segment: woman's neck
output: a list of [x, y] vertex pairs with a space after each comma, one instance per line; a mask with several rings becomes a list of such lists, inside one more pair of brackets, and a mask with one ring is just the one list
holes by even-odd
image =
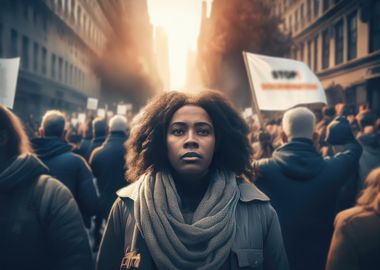
[[194, 212], [198, 206], [203, 197], [207, 190], [210, 180], [210, 174], [209, 172], [204, 175], [200, 177], [185, 177], [174, 172], [173, 177], [178, 194], [181, 199], [181, 206], [182, 210]]

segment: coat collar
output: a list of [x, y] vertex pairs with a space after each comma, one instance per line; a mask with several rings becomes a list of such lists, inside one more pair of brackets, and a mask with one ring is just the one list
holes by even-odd
[[[245, 202], [249, 202], [257, 200], [260, 201], [270, 201], [270, 199], [252, 183], [248, 183], [238, 182], [238, 185], [240, 193], [240, 201]], [[134, 201], [137, 199], [138, 195], [139, 186], [141, 185], [142, 181], [141, 179], [117, 191], [117, 195], [121, 198], [128, 198]]]

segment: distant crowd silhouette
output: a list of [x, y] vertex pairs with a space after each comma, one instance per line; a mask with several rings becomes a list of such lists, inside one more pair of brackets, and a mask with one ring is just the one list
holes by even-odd
[[0, 105], [0, 269], [94, 269], [105, 270], [128, 269], [287, 269], [301, 270], [380, 269], [380, 116], [364, 105], [358, 107], [342, 103], [312, 110], [304, 106], [291, 108], [278, 117], [265, 119], [262, 127], [252, 116], [243, 116], [223, 95], [215, 91], [206, 91], [193, 95], [173, 91], [162, 94], [151, 101], [131, 120], [124, 115], [101, 117], [88, 113], [85, 122], [72, 121], [77, 116], [58, 110], [47, 111], [41, 119], [26, 118], [23, 123], [12, 110]]

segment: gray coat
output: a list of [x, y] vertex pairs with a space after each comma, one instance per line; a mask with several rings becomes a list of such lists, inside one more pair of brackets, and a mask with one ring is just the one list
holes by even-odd
[[[280, 226], [276, 212], [269, 203], [269, 198], [252, 184], [243, 183], [239, 183], [240, 195], [240, 200], [236, 208], [237, 228], [236, 237], [230, 255], [222, 269], [254, 269], [277, 270], [285, 270], [289, 269], [286, 255], [282, 239]], [[97, 270], [118, 270], [126, 249], [131, 245], [133, 230], [135, 225], [134, 214], [134, 202], [137, 198], [138, 194], [138, 187], [141, 182], [137, 182], [122, 189], [117, 193], [119, 197], [115, 202], [112, 208], [99, 251], [97, 261]], [[157, 269], [151, 257], [145, 242], [140, 235], [137, 239], [136, 245], [141, 255], [141, 262], [140, 269]]]

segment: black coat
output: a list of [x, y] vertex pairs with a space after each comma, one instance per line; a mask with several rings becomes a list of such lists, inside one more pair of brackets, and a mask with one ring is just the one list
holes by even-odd
[[97, 183], [100, 195], [100, 210], [103, 218], [107, 218], [109, 212], [113, 203], [117, 199], [116, 191], [128, 184], [127, 183], [124, 177], [125, 173], [125, 150], [124, 143], [128, 137], [122, 132], [112, 132], [101, 147], [96, 148], [93, 152], [90, 158], [90, 165], [94, 175], [97, 180]]
[[75, 198], [84, 217], [95, 215], [98, 209], [98, 199], [91, 170], [86, 161], [80, 156], [71, 152], [72, 146], [68, 144], [56, 137], [35, 138], [32, 142], [38, 156], [47, 166], [49, 169], [49, 174], [61, 181], [71, 191]]
[[350, 176], [356, 173], [358, 168], [358, 161], [362, 151], [360, 146], [355, 140], [346, 146], [347, 150], [332, 157], [323, 158], [313, 145], [311, 140], [303, 139], [294, 139], [294, 140], [276, 149], [272, 158], [264, 159], [254, 162], [257, 172], [257, 186], [270, 197], [273, 206], [278, 213], [291, 269], [297, 270], [312, 269], [324, 269], [326, 259], [333, 228], [335, 212], [336, 199], [341, 187]]
[[78, 207], [69, 190], [58, 181], [45, 175], [45, 182], [37, 188], [36, 183], [41, 175], [47, 173], [47, 169], [35, 156], [25, 155], [20, 157], [0, 173], [0, 269], [5, 270], [33, 269], [44, 270], [62, 270], [66, 269], [79, 270], [88, 270], [93, 269], [94, 265], [87, 236], [83, 224]]

